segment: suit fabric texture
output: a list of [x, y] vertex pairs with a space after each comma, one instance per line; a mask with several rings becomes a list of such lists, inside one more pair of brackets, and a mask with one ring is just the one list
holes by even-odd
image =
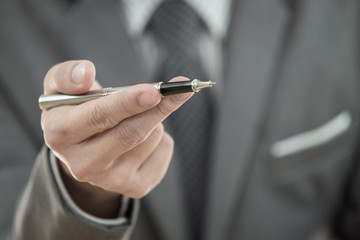
[[[358, 34], [360, 2], [355, 0], [299, 0], [295, 1], [265, 0], [234, 1], [229, 32], [224, 44], [226, 55], [224, 66], [225, 76], [222, 96], [218, 98], [214, 148], [210, 150], [213, 157], [207, 200], [203, 237], [210, 240], [226, 239], [273, 240], [285, 239], [299, 240], [308, 239], [320, 228], [336, 226], [336, 232], [344, 239], [359, 239], [357, 229], [360, 213], [353, 210], [360, 204], [357, 156], [360, 111], [359, 44]], [[72, 59], [89, 59], [95, 63], [98, 78], [103, 86], [130, 85], [149, 81], [141, 69], [134, 44], [127, 34], [119, 12], [119, 2], [112, 0], [95, 1], [25, 0], [8, 0], [0, 2], [0, 192], [0, 239], [10, 236], [14, 239], [128, 239], [145, 239], [184, 240], [188, 235], [184, 206], [179, 189], [179, 169], [176, 151], [166, 177], [158, 187], [141, 201], [141, 207], [138, 212], [138, 201], [132, 201], [128, 216], [128, 224], [110, 230], [85, 221], [71, 213], [59, 194], [49, 167], [49, 154], [43, 142], [37, 98], [42, 92], [42, 81], [48, 69], [56, 63]], [[316, 144], [294, 151], [287, 147], [290, 139], [304, 140], [302, 133], [311, 134], [318, 139]]]

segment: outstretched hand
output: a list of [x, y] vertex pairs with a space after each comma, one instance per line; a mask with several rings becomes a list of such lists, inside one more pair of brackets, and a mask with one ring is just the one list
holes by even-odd
[[[134, 198], [141, 198], [154, 188], [163, 178], [167, 170], [173, 151], [173, 141], [170, 135], [164, 131], [162, 121], [191, 97], [192, 93], [181, 94], [162, 98], [157, 89], [147, 84], [141, 84], [131, 87], [121, 92], [77, 105], [60, 106], [48, 110], [44, 110], [42, 114], [41, 123], [46, 144], [60, 161], [60, 165], [64, 173], [64, 181], [70, 193], [77, 204], [85, 210], [96, 215], [104, 216], [109, 214], [104, 214], [91, 208], [100, 202], [114, 201], [119, 194]], [[70, 61], [58, 64], [51, 68], [44, 79], [44, 94], [81, 94], [93, 89], [101, 88], [100, 84], [95, 80], [95, 67], [90, 61]], [[183, 81], [188, 79], [179, 76], [171, 81]], [[94, 196], [94, 205], [89, 200], [89, 196]]]

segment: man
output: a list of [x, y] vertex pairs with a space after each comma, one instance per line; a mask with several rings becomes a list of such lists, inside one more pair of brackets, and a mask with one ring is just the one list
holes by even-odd
[[[1, 87], [1, 137], [1, 181], [1, 220], [2, 238], [11, 233], [13, 239], [127, 239], [131, 233], [133, 239], [195, 239], [188, 217], [188, 209], [181, 187], [180, 154], [176, 146], [172, 162], [167, 170], [172, 152], [172, 141], [160, 122], [188, 99], [191, 95], [182, 95], [161, 99], [155, 89], [145, 85], [133, 86], [124, 93], [76, 106], [64, 106], [44, 111], [41, 119], [43, 131], [39, 128], [40, 112], [36, 104], [37, 97], [43, 92], [41, 80], [47, 71], [44, 81], [44, 94], [59, 93], [78, 94], [100, 86], [95, 80], [95, 68], [102, 86], [124, 86], [156, 80], [156, 63], [161, 62], [161, 45], [151, 29], [138, 32], [131, 27], [134, 20], [130, 2], [104, 1], [5, 1], [0, 8], [1, 23], [0, 65]], [[359, 3], [355, 1], [277, 1], [248, 0], [232, 2], [230, 28], [223, 22], [224, 35], [217, 35], [202, 15], [206, 27], [199, 33], [206, 51], [202, 53], [207, 74], [216, 78], [218, 83], [211, 95], [217, 100], [211, 155], [201, 235], [203, 239], [310, 239], [323, 229], [329, 230], [339, 207], [343, 204], [343, 191], [348, 188], [348, 197], [354, 191], [357, 141], [359, 108], [357, 37]], [[341, 226], [347, 215], [346, 208], [342, 208], [337, 218], [340, 236], [349, 239], [352, 233]], [[34, 157], [46, 141], [46, 146], [40, 152], [29, 180], [28, 176]], [[15, 200], [26, 183], [25, 188], [15, 209]], [[138, 214], [139, 201], [132, 199], [145, 196]], [[68, 62], [72, 59], [90, 59], [93, 63], [84, 60]], [[152, 191], [166, 172], [166, 178]], [[15, 213], [14, 224], [9, 221]]]

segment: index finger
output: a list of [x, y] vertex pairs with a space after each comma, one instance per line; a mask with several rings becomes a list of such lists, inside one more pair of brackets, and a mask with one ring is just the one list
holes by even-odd
[[57, 136], [65, 136], [64, 141], [71, 144], [80, 142], [98, 133], [114, 127], [126, 118], [147, 110], [151, 108], [160, 102], [161, 98], [160, 94], [157, 89], [150, 85], [146, 84], [135, 85], [121, 92], [83, 103], [83, 104], [72, 106], [62, 106], [43, 111], [42, 124], [45, 132], [49, 133], [53, 138]]

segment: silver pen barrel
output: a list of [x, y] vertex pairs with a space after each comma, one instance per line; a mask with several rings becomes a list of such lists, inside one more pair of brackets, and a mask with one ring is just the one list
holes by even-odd
[[[123, 87], [109, 88], [105, 88], [97, 90], [92, 90], [82, 95], [69, 95], [61, 94], [45, 95], [41, 95], [38, 100], [39, 105], [42, 110], [48, 109], [51, 108], [62, 105], [75, 105], [83, 103], [88, 101], [93, 100], [122, 91], [129, 87], [130, 86], [125, 86]], [[161, 83], [150, 83], [151, 86], [152, 84], [155, 88], [159, 89]]]

